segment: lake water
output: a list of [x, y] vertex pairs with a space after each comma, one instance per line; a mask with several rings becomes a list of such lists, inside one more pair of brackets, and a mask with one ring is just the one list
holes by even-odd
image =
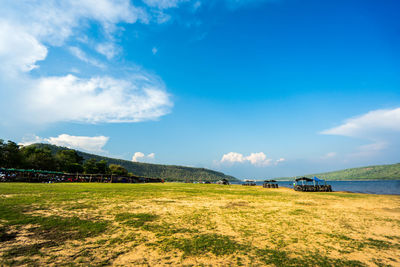
[[[400, 180], [374, 180], [370, 181], [327, 181], [327, 184], [331, 184], [333, 191], [345, 191], [358, 193], [379, 194], [383, 194], [400, 195]], [[284, 187], [293, 188], [293, 181], [278, 181], [278, 186]], [[257, 181], [256, 184], [261, 185], [264, 183], [261, 181]]]

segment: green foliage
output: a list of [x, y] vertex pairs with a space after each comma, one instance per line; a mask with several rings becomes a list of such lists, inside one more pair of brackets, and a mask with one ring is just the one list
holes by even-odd
[[[229, 176], [219, 172], [203, 168], [196, 168], [180, 166], [155, 164], [143, 163], [111, 158], [101, 156], [78, 151], [76, 152], [85, 159], [83, 160], [94, 159], [97, 161], [105, 160], [109, 165], [114, 164], [119, 165], [125, 168], [128, 172], [138, 176], [161, 178], [167, 181], [178, 181], [182, 182], [203, 181], [217, 181], [224, 178], [230, 181], [239, 181], [235, 177]], [[34, 144], [35, 147], [47, 147], [55, 154], [57, 151], [66, 149], [58, 146], [47, 144]]]
[[101, 161], [96, 162], [96, 167], [99, 174], [108, 174], [110, 171], [110, 169], [108, 165], [107, 161], [103, 160], [99, 160]]
[[94, 174], [98, 173], [98, 170], [96, 164], [96, 160], [95, 158], [91, 158], [91, 159], [86, 160], [83, 165], [84, 171], [87, 174]]
[[[231, 181], [238, 181], [235, 177], [229, 176], [219, 172], [203, 168], [196, 168], [180, 166], [142, 163], [104, 157], [66, 148], [48, 144], [34, 144], [20, 148], [16, 143], [10, 141], [7, 143], [0, 139], [0, 167], [11, 168], [37, 169], [51, 171], [61, 171], [69, 173], [79, 173], [84, 172], [87, 174], [107, 174], [111, 173], [122, 176], [139, 176], [155, 178], [161, 178], [167, 181], [187, 182], [200, 181], [209, 181], [213, 182], [224, 179]], [[108, 166], [113, 166], [111, 170]]]
[[19, 149], [19, 147], [15, 142], [9, 141], [5, 144], [4, 141], [0, 139], [0, 167], [11, 168], [17, 168], [22, 166], [23, 162], [23, 157]]
[[24, 147], [21, 150], [22, 153], [25, 161], [25, 168], [40, 170], [57, 170], [57, 164], [58, 166], [56, 159], [51, 152], [51, 150], [47, 148]]
[[59, 170], [64, 171], [68, 173], [78, 173], [83, 172], [82, 161], [83, 163], [83, 158], [80, 156], [78, 154], [75, 150], [65, 149], [67, 150], [61, 150], [56, 153], [55, 156], [59, 166]]
[[114, 174], [120, 176], [128, 176], [128, 172], [123, 166], [115, 164], [110, 164], [109, 168], [112, 174]]

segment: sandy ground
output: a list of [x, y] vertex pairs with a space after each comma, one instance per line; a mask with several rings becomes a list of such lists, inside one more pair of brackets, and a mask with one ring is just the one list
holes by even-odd
[[[32, 216], [57, 216], [65, 218], [76, 217], [87, 220], [101, 220], [109, 223], [107, 229], [98, 235], [76, 240], [68, 239], [56, 245], [40, 248], [38, 252], [20, 254], [10, 257], [8, 251], [14, 248], [43, 243], [50, 240], [38, 238], [29, 231], [34, 225], [22, 225], [10, 226], [7, 231], [16, 233], [16, 238], [1, 242], [0, 255], [4, 265], [70, 265], [161, 266], [169, 265], [180, 266], [300, 266], [338, 265], [343, 266], [400, 266], [400, 196], [367, 195], [340, 192], [328, 193], [312, 193], [296, 192], [288, 188], [268, 189], [258, 187], [182, 184], [136, 185], [94, 185], [85, 185], [86, 191], [70, 198], [71, 190], [65, 194], [60, 186], [56, 201], [47, 196], [46, 190], [36, 192], [44, 203], [30, 203], [35, 209], [23, 211]], [[5, 199], [22, 198], [23, 194], [7, 194]], [[7, 225], [7, 220], [2, 220], [0, 224]], [[117, 219], [123, 215], [129, 219]]]

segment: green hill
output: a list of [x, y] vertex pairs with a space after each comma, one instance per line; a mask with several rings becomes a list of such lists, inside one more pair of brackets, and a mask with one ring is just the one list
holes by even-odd
[[316, 176], [324, 178], [328, 180], [364, 180], [387, 179], [385, 180], [394, 179], [400, 179], [400, 163], [397, 164], [369, 166], [356, 168], [352, 168], [336, 171], [315, 174], [307, 175], [310, 176]]
[[[238, 181], [238, 179], [232, 176], [225, 175], [224, 173], [202, 168], [197, 168], [181, 166], [169, 165], [154, 164], [135, 162], [119, 159], [105, 157], [76, 150], [78, 154], [86, 160], [94, 157], [97, 160], [105, 160], [109, 164], [117, 164], [122, 166], [135, 175], [148, 177], [161, 178], [165, 179], [167, 181], [216, 181], [220, 180], [224, 178], [230, 181]], [[45, 147], [51, 150], [53, 154], [60, 150], [68, 149], [68, 148], [47, 144], [32, 144], [40, 149]]]

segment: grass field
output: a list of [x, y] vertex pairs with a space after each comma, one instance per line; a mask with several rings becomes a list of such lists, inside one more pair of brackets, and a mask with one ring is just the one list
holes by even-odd
[[171, 183], [163, 184], [31, 184], [1, 183], [0, 188], [0, 265], [96, 265], [132, 265], [155, 266], [159, 265], [212, 266], [375, 266], [400, 266], [400, 196], [389, 196], [343, 193], [303, 193], [284, 188], [276, 189], [266, 189], [255, 187]]

